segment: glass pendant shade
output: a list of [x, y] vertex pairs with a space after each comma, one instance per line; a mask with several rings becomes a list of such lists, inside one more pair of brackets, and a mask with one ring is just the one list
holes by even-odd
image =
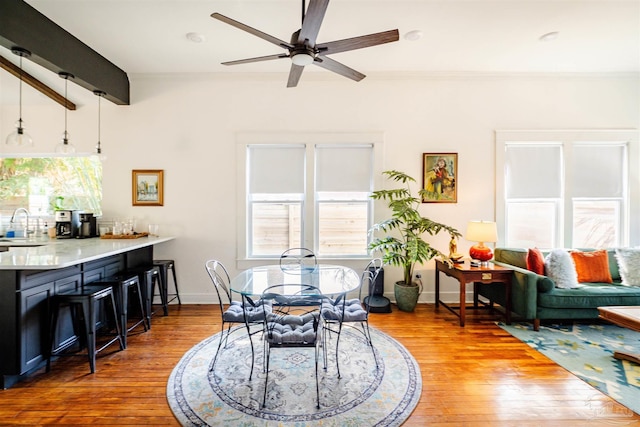
[[22, 119], [22, 57], [30, 57], [30, 52], [25, 49], [15, 47], [11, 51], [20, 57], [19, 62], [19, 67], [20, 71], [19, 78], [19, 118], [16, 122], [16, 129], [8, 135], [5, 141], [7, 145], [14, 146], [33, 146], [33, 141], [31, 137], [24, 129], [24, 123]]
[[56, 145], [55, 149], [56, 153], [67, 154], [71, 154], [76, 152], [74, 145], [69, 143], [69, 134], [66, 130], [63, 134], [61, 142]]
[[56, 145], [55, 150], [56, 153], [67, 154], [71, 154], [76, 152], [75, 147], [69, 141], [69, 134], [67, 131], [67, 95], [68, 79], [75, 77], [71, 74], [66, 72], [60, 72], [59, 75], [60, 77], [65, 79], [65, 93], [64, 97], [65, 101], [64, 110], [64, 131], [61, 142]]
[[24, 122], [20, 119], [15, 123], [16, 130], [9, 134], [6, 139], [6, 144], [13, 146], [32, 146], [33, 142], [32, 138], [29, 134], [25, 132], [23, 126]]

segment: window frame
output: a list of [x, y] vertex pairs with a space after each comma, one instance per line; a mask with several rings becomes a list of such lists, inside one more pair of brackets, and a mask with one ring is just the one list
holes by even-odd
[[[495, 131], [496, 157], [496, 191], [495, 208], [499, 239], [497, 246], [504, 246], [506, 242], [507, 220], [506, 216], [507, 206], [505, 183], [506, 148], [507, 144], [557, 143], [563, 146], [563, 181], [570, 172], [567, 168], [570, 163], [573, 145], [588, 143], [626, 145], [626, 164], [627, 186], [624, 191], [621, 222], [620, 227], [620, 246], [626, 246], [640, 242], [640, 224], [631, 220], [640, 214], [640, 183], [638, 137], [638, 132], [634, 130], [606, 130], [499, 130]], [[573, 201], [578, 199], [565, 189], [571, 184], [563, 182], [563, 190], [558, 205], [559, 210], [555, 247], [570, 247], [573, 239]]]
[[[51, 159], [80, 158], [86, 158], [93, 159], [101, 164], [95, 153], [83, 153], [72, 153], [68, 154], [54, 153], [4, 153], [0, 154], [0, 159], [22, 159], [26, 158], [31, 159]], [[97, 210], [92, 209], [85, 206], [71, 206], [65, 205], [65, 209], [77, 209], [93, 213], [100, 217], [104, 212], [103, 208], [104, 188], [103, 189], [104, 170], [101, 170], [101, 173], [99, 181], [99, 197]], [[32, 206], [26, 206], [30, 211], [31, 216], [45, 220], [52, 220], [55, 214], [55, 210], [50, 212], [48, 210], [44, 213], [30, 209]], [[52, 205], [53, 203], [50, 199], [48, 204]]]
[[[306, 150], [305, 163], [306, 178], [302, 218], [303, 227], [302, 242], [303, 246], [311, 248], [316, 247], [317, 219], [315, 214], [318, 204], [315, 193], [314, 170], [314, 153], [316, 145], [371, 145], [373, 149], [373, 187], [377, 188], [382, 184], [383, 146], [384, 139], [382, 132], [326, 133], [321, 132], [313, 133], [304, 132], [274, 133], [247, 132], [237, 134], [236, 138], [237, 176], [237, 214], [236, 240], [237, 244], [236, 263], [238, 269], [246, 269], [278, 258], [271, 256], [249, 257], [249, 226], [251, 220], [248, 216], [249, 211], [248, 206], [249, 200], [247, 176], [247, 147], [251, 145], [297, 145], [304, 144]], [[345, 262], [368, 259], [368, 255], [364, 256], [326, 257], [333, 262]], [[374, 205], [370, 204], [368, 221], [373, 225]]]

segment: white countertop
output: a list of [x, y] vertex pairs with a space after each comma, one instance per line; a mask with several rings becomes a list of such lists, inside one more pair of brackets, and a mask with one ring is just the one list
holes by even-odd
[[[62, 268], [103, 258], [141, 248], [173, 240], [175, 237], [143, 237], [135, 239], [101, 239], [96, 237], [83, 239], [37, 239], [20, 242], [16, 241], [16, 246], [12, 246], [11, 242], [2, 242], [2, 246], [11, 246], [7, 252], [0, 252], [0, 270], [44, 270]], [[43, 246], [25, 246], [26, 244]]]

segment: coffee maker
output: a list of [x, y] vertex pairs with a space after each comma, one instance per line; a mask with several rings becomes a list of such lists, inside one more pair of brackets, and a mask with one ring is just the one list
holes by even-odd
[[74, 210], [57, 210], [55, 213], [55, 219], [56, 223], [55, 227], [56, 231], [56, 238], [60, 239], [67, 238], [75, 238], [79, 233], [80, 224], [78, 211]]
[[79, 213], [79, 231], [78, 238], [87, 238], [94, 237], [98, 236], [96, 222], [96, 217], [91, 213]]

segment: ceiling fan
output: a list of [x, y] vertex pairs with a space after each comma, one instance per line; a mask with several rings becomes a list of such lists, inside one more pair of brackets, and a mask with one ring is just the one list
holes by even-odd
[[331, 54], [369, 47], [399, 40], [399, 34], [397, 29], [356, 37], [324, 43], [315, 43], [330, 0], [310, 0], [308, 8], [305, 7], [305, 0], [302, 0], [302, 28], [293, 33], [290, 42], [284, 41], [218, 13], [213, 13], [211, 17], [233, 26], [263, 39], [287, 50], [288, 51], [284, 53], [225, 62], [222, 65], [233, 65], [286, 58], [290, 58], [292, 63], [288, 78], [287, 87], [293, 87], [297, 86], [305, 66], [313, 64], [356, 81], [362, 80], [365, 75], [326, 56]]

